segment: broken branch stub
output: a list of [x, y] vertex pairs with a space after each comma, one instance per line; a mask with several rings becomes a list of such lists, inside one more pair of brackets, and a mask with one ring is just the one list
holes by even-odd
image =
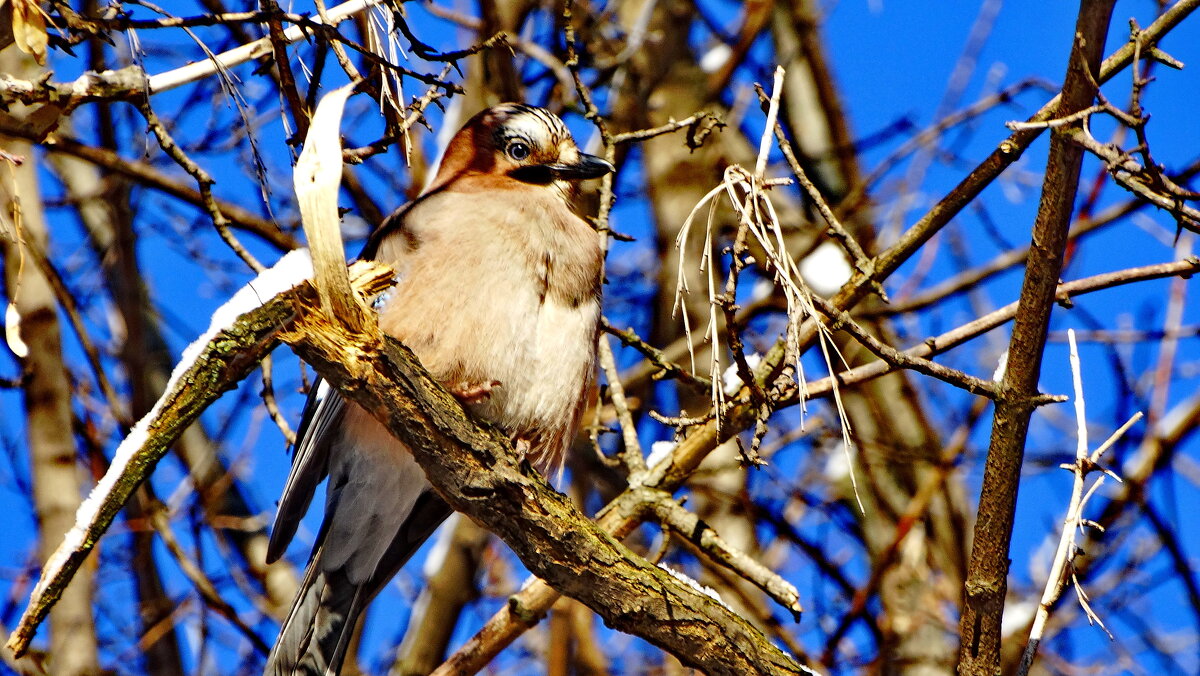
[[352, 331], [369, 331], [373, 323], [363, 302], [350, 288], [338, 210], [338, 197], [343, 168], [340, 122], [346, 101], [357, 83], [352, 83], [327, 94], [319, 103], [311, 123], [304, 147], [294, 170], [294, 188], [312, 258], [314, 278], [322, 310], [329, 315], [337, 318]]

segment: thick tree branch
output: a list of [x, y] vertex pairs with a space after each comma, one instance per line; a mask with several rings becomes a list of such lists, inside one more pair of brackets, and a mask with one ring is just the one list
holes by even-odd
[[390, 338], [350, 333], [321, 319], [321, 312], [301, 309], [294, 328], [283, 337], [304, 360], [349, 398], [377, 415], [412, 451], [436, 489], [449, 504], [493, 532], [511, 546], [530, 571], [600, 614], [610, 627], [642, 637], [709, 674], [795, 674], [807, 672], [741, 618], [707, 596], [684, 585], [666, 571], [635, 555], [585, 516], [563, 495], [555, 491], [515, 453], [509, 440], [496, 430], [473, 423], [454, 399], [421, 368], [409, 350]]
[[102, 505], [92, 519], [77, 525], [78, 538], [69, 537], [54, 556], [22, 622], [9, 641], [15, 653], [23, 653], [34, 630], [131, 492], [148, 474], [171, 442], [213, 399], [250, 373], [258, 359], [275, 344], [281, 325], [291, 327], [282, 334], [297, 352], [349, 398], [373, 410], [410, 446], [437, 489], [454, 506], [502, 537], [533, 572], [600, 613], [610, 626], [644, 638], [712, 674], [797, 674], [807, 672], [746, 622], [703, 593], [691, 589], [665, 571], [628, 551], [556, 492], [517, 455], [509, 440], [491, 427], [480, 427], [468, 418], [456, 400], [426, 374], [409, 351], [368, 324], [366, 333], [351, 334], [325, 320], [310, 285], [275, 297], [211, 339], [193, 368], [180, 379], [187, 387], [175, 387], [135, 435], [145, 434], [144, 443], [126, 465], [115, 464], [115, 481], [101, 490]]
[[[1043, 351], [1066, 245], [1084, 151], [1070, 140], [1068, 127], [1053, 129], [1039, 212], [1035, 221], [1022, 292], [1010, 342], [1007, 366], [999, 387], [1004, 397], [997, 402], [981, 492], [960, 622], [960, 674], [991, 675], [999, 669], [1001, 624], [1007, 587], [1008, 557], [1027, 431], [1033, 408], [1028, 402], [1037, 395]], [[1089, 107], [1096, 97], [1096, 78], [1115, 0], [1081, 0], [1075, 37], [1056, 117], [1066, 117]]]
[[[278, 334], [291, 318], [296, 296], [303, 293], [316, 294], [308, 284], [278, 295], [209, 336], [207, 342], [193, 346], [197, 351], [185, 353], [185, 360], [191, 360], [181, 372], [176, 373], [153, 411], [138, 423], [118, 450], [108, 472], [79, 510], [75, 525], [47, 561], [19, 623], [10, 636], [7, 645], [17, 657], [27, 651], [35, 631], [61, 596], [74, 575], [124, 505], [179, 436], [210, 404], [252, 372], [262, 358], [278, 345]], [[358, 289], [365, 294], [378, 293], [391, 284], [392, 271], [376, 264], [358, 263], [350, 269]]]

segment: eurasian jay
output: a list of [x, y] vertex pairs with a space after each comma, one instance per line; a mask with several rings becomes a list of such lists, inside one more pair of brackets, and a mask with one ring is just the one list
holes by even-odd
[[[371, 236], [361, 257], [391, 264], [399, 280], [379, 309], [380, 327], [412, 349], [427, 370], [450, 389], [471, 412], [510, 434], [535, 468], [545, 473], [559, 467], [577, 429], [593, 371], [600, 309], [602, 251], [598, 235], [570, 206], [577, 182], [614, 171], [609, 162], [580, 152], [561, 119], [544, 109], [511, 103], [488, 108], [468, 121], [449, 143], [435, 178], [417, 199], [394, 212]], [[291, 471], [285, 485], [270, 539], [267, 560], [276, 561], [284, 552], [322, 479], [329, 477], [324, 518], [299, 591], [267, 661], [266, 674], [338, 674], [360, 612], [452, 511], [431, 487], [409, 450], [363, 409], [342, 399], [327, 383], [313, 386], [299, 427]]]

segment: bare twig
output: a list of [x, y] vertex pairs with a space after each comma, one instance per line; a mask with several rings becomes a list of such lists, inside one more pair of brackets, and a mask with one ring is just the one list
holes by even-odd
[[[994, 383], [901, 351], [881, 342], [860, 326], [846, 313], [838, 311], [825, 300], [814, 295], [813, 302], [821, 312], [832, 320], [830, 331], [846, 330], [859, 342], [874, 354], [894, 367], [911, 369], [938, 379], [961, 388], [973, 394], [978, 394], [994, 400], [1000, 398], [1001, 394]], [[1050, 403], [1059, 399], [1052, 397], [1043, 403]]]
[[651, 345], [637, 335], [632, 328], [621, 331], [612, 326], [605, 317], [602, 321], [603, 330], [616, 337], [624, 344], [637, 350], [652, 364], [660, 370], [656, 378], [673, 378], [692, 386], [706, 390], [712, 386], [711, 379], [698, 374], [693, 374], [688, 370], [668, 359], [663, 351]]
[[605, 374], [609, 395], [616, 413], [621, 429], [624, 448], [620, 456], [628, 471], [630, 484], [636, 483], [647, 469], [645, 460], [634, 423], [615, 362], [613, 352], [607, 335], [600, 335], [598, 342], [598, 355], [601, 368]]
[[[153, 94], [168, 90], [213, 75], [219, 71], [272, 53], [274, 48], [271, 37], [266, 37], [217, 55], [210, 59], [196, 62], [167, 72], [152, 76], [148, 79], [148, 91]], [[381, 0], [351, 0], [328, 9], [324, 19], [311, 23], [326, 23], [331, 26], [335, 26], [353, 15], [377, 4]], [[306, 33], [305, 28], [296, 24], [283, 32], [283, 39], [289, 44], [305, 38]]]
[[[1006, 396], [997, 403], [984, 473], [959, 626], [961, 644], [959, 673], [965, 676], [991, 675], [999, 668], [1001, 629], [1016, 498], [1032, 406], [1029, 400], [1036, 396], [1044, 346], [1078, 185], [1083, 151], [1069, 142], [1063, 127], [1052, 134], [1041, 201], [1033, 230], [1031, 248], [1022, 289], [1019, 312], [1014, 323], [1006, 367], [999, 386]], [[1092, 74], [1099, 70], [1114, 0], [1081, 0], [1072, 48], [1057, 114], [1067, 116], [1091, 106], [1097, 89]]]
[[652, 503], [654, 512], [658, 520], [680, 536], [699, 547], [712, 561], [727, 568], [752, 583], [790, 612], [798, 622], [803, 611], [796, 588], [777, 574], [727, 543], [711, 527], [669, 495], [664, 494]]
[[256, 632], [240, 618], [237, 612], [222, 596], [206, 573], [190, 559], [172, 531], [166, 506], [160, 503], [156, 503], [149, 506], [148, 520], [179, 567], [182, 572], [205, 603], [232, 624], [254, 647], [260, 655], [266, 656], [271, 649]]
[[295, 433], [281, 412], [276, 399], [273, 385], [272, 370], [273, 361], [270, 354], [262, 360], [260, 366], [262, 377], [262, 388], [260, 395], [272, 420], [278, 428], [289, 446], [295, 446]]
[[1200, 194], [1180, 188], [1167, 178], [1157, 166], [1143, 166], [1120, 148], [1101, 143], [1092, 137], [1084, 127], [1069, 131], [1070, 140], [1103, 160], [1114, 180], [1121, 186], [1156, 206], [1171, 213], [1181, 227], [1196, 232], [1200, 232], [1200, 209], [1187, 205], [1186, 200], [1200, 200]]
[[216, 182], [209, 173], [197, 164], [178, 146], [147, 101], [141, 101], [138, 107], [163, 151], [196, 180], [202, 203], [222, 240], [256, 273], [266, 269], [237, 239], [230, 230], [228, 221], [212, 192], [212, 185]]
[[[819, 191], [809, 178], [797, 159], [785, 134], [782, 125], [776, 121], [772, 128], [778, 145], [782, 152], [793, 174], [809, 198], [817, 208], [826, 222], [829, 229], [829, 233], [845, 251], [858, 271], [868, 277], [872, 277], [874, 261], [868, 257], [862, 247], [842, 224]], [[874, 290], [886, 303], [887, 297], [881, 284], [876, 283]], [[759, 87], [755, 88], [761, 102], [767, 100], [765, 92]]]
[[[1097, 468], [1101, 456], [1143, 416], [1139, 411], [1116, 431], [1095, 451], [1089, 454], [1085, 408], [1080, 361], [1073, 331], [1069, 331], [1070, 363], [1075, 395], [1075, 407], [1077, 426], [1077, 446], [1075, 463], [1062, 466], [1071, 471], [1074, 477], [1070, 500], [1056, 552], [1017, 672], [1018, 676], [1025, 676], [1029, 671], [1044, 633], [1051, 610], [1064, 589], [1069, 575], [1078, 592], [1079, 601], [1090, 622], [1094, 621], [1104, 628], [1103, 624], [1087, 604], [1086, 597], [1075, 574], [1072, 562], [1080, 552], [1075, 538], [1087, 525], [1099, 526], [1083, 518], [1082, 513], [1087, 502], [1105, 480], [1102, 476], [1085, 490], [1086, 476]], [[1105, 474], [1121, 481], [1115, 474], [1105, 470]]]
[[[1055, 295], [1057, 302], [1068, 303], [1074, 297], [1123, 285], [1168, 277], [1200, 275], [1200, 259], [1194, 256], [1182, 261], [1132, 268], [1067, 282], [1059, 285]], [[1015, 302], [937, 336], [928, 338], [904, 352], [911, 356], [925, 358], [945, 352], [1012, 320], [1019, 313], [1019, 303]], [[893, 369], [893, 365], [881, 359], [808, 384], [808, 396], [817, 398], [831, 395], [836, 384], [853, 385], [884, 375]], [[796, 394], [777, 402], [779, 407], [796, 403]], [[1031, 406], [1043, 401], [1039, 396], [1026, 402]]]
[[645, 129], [620, 133], [613, 136], [613, 141], [616, 145], [632, 142], [638, 142], [684, 129], [698, 129], [705, 126], [709, 128], [724, 126], [724, 122], [714, 112], [702, 111], [681, 120], [671, 120], [661, 126]]

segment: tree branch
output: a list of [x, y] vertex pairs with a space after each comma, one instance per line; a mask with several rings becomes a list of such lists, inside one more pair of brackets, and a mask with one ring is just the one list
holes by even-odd
[[[981, 491], [960, 622], [960, 675], [990, 676], [1000, 668], [1001, 623], [1007, 587], [1008, 557], [1028, 425], [1033, 409], [1029, 401], [1037, 395], [1044, 345], [1062, 266], [1084, 150], [1069, 139], [1070, 127], [1053, 129], [1039, 212], [1035, 221], [1021, 297], [1010, 341], [1007, 366], [999, 387], [1003, 396], [997, 403]], [[1090, 107], [1097, 93], [1096, 78], [1115, 0], [1081, 0], [1073, 46], [1056, 116], [1065, 118]]]
[[596, 611], [614, 629], [639, 636], [709, 674], [799, 674], [808, 671], [771, 644], [761, 633], [716, 601], [688, 587], [667, 572], [636, 555], [586, 517], [565, 496], [553, 490], [513, 449], [510, 441], [497, 430], [473, 423], [454, 399], [422, 369], [408, 348], [383, 335], [350, 334], [322, 319], [320, 311], [302, 309], [284, 340], [342, 394], [375, 414], [411, 451], [440, 495], [452, 506], [506, 541], [532, 573]]

